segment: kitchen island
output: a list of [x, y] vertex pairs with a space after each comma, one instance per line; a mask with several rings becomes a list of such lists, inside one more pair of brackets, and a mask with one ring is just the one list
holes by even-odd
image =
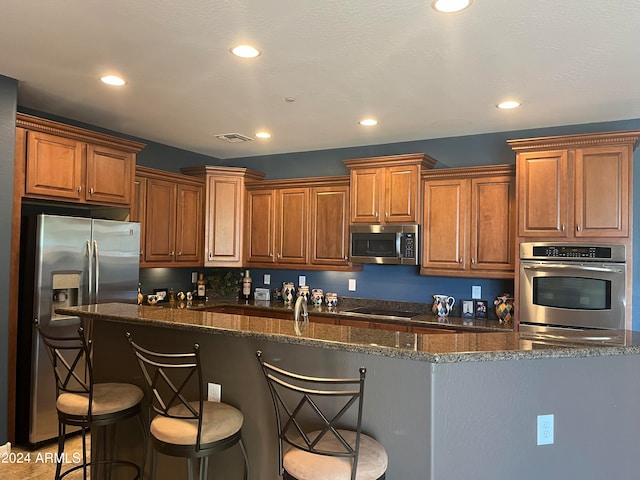
[[[640, 444], [640, 417], [637, 413], [637, 399], [640, 395], [640, 339], [637, 332], [617, 331], [594, 341], [595, 333], [562, 338], [539, 337], [511, 332], [471, 333], [425, 335], [312, 323], [295, 325], [292, 320], [120, 304], [102, 304], [58, 310], [67, 315], [78, 315], [92, 327], [96, 373], [101, 381], [127, 381], [143, 384], [124, 335], [128, 330], [140, 344], [166, 351], [189, 350], [195, 342], [200, 344], [206, 381], [222, 384], [222, 400], [240, 408], [245, 416], [243, 435], [248, 450], [251, 480], [278, 479], [276, 435], [271, 400], [255, 356], [258, 348], [271, 362], [313, 375], [353, 376], [361, 365], [367, 367], [363, 429], [381, 442], [389, 453], [388, 479], [453, 480], [463, 478], [483, 479], [638, 478], [640, 466], [636, 445]], [[241, 464], [239, 452], [232, 449], [213, 458], [209, 478], [236, 478]], [[554, 414], [555, 428], [553, 445], [537, 445], [537, 416]], [[119, 439], [118, 452], [136, 458], [140, 443], [135, 423]], [[174, 478], [185, 470], [184, 460], [160, 457], [161, 478]]]

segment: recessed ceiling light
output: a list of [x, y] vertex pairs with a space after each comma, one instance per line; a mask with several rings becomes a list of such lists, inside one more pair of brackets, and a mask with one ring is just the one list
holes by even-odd
[[125, 80], [118, 76], [112, 75], [108, 75], [101, 77], [101, 81], [106, 84], [114, 86], [122, 86], [126, 84]]
[[359, 122], [360, 125], [365, 126], [374, 126], [378, 124], [378, 121], [374, 119], [370, 118], [368, 119], [364, 119]]
[[471, 5], [472, 0], [433, 0], [432, 7], [437, 11], [445, 13], [451, 13], [458, 12], [465, 9]]
[[255, 134], [255, 136], [262, 139], [266, 139], [271, 138], [271, 134], [265, 131], [260, 131]]
[[496, 108], [503, 109], [513, 109], [519, 107], [521, 104], [518, 102], [513, 100], [510, 100], [499, 103]]
[[248, 45], [240, 45], [231, 49], [231, 53], [239, 57], [246, 58], [255, 58], [261, 54], [260, 50], [259, 50], [252, 46]]

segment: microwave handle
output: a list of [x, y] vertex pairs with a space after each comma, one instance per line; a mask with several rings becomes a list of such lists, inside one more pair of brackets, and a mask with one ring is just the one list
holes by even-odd
[[402, 238], [402, 234], [396, 234], [396, 257], [398, 258], [402, 258], [401, 246]]
[[551, 264], [537, 265], [522, 265], [523, 270], [558, 270], [560, 269], [564, 270], [587, 271], [599, 272], [612, 273], [624, 273], [624, 268], [602, 267], [581, 265], [579, 266], [573, 265], [555, 264]]

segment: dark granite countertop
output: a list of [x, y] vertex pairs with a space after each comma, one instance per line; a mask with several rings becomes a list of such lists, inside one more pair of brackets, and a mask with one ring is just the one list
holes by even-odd
[[429, 335], [372, 329], [366, 329], [309, 322], [297, 324], [292, 320], [202, 311], [210, 305], [194, 305], [190, 308], [160, 308], [156, 306], [141, 306], [130, 304], [109, 303], [58, 309], [58, 313], [77, 316], [90, 320], [103, 320], [188, 330], [196, 332], [249, 337], [293, 344], [401, 358], [405, 358], [434, 363], [451, 363], [523, 359], [587, 357], [640, 354], [640, 332], [618, 330], [608, 331], [609, 337], [604, 340], [593, 340], [588, 331], [576, 333], [569, 332], [562, 338], [508, 331], [496, 332], [450, 333]]
[[[308, 305], [308, 312], [312, 315], [338, 318], [349, 318], [388, 323], [397, 323], [434, 328], [452, 328], [461, 331], [492, 331], [501, 332], [514, 331], [512, 322], [505, 323], [494, 319], [464, 318], [452, 316], [446, 317], [438, 317], [433, 315], [430, 310], [430, 304], [365, 299], [346, 297], [341, 297], [339, 303], [336, 307], [330, 308], [325, 305], [318, 306]], [[157, 305], [166, 308], [173, 308], [199, 310], [226, 306], [277, 312], [289, 312], [293, 319], [293, 305], [285, 304], [281, 301], [249, 301], [222, 299], [213, 299], [206, 302], [167, 302]], [[351, 312], [352, 309], [363, 306], [376, 308], [381, 310], [411, 312], [417, 315], [410, 318], [402, 318], [365, 315]]]

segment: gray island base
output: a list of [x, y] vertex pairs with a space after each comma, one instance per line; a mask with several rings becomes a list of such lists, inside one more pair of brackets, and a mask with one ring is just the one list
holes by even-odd
[[[276, 433], [272, 402], [254, 353], [259, 349], [274, 363], [312, 375], [354, 376], [361, 365], [367, 367], [363, 429], [382, 443], [389, 454], [388, 480], [474, 480], [633, 479], [640, 478], [640, 416], [637, 411], [640, 394], [640, 339], [635, 332], [615, 332], [614, 342], [588, 342], [584, 335], [552, 341], [512, 332], [420, 335], [319, 324], [300, 324], [300, 334], [291, 320], [120, 304], [102, 304], [58, 310], [66, 315], [78, 315], [93, 329], [95, 367], [99, 381], [125, 381], [144, 385], [124, 335], [128, 330], [139, 343], [163, 351], [183, 351], [199, 342], [203, 359], [205, 381], [222, 384], [222, 400], [241, 409], [244, 415], [243, 437], [249, 454], [250, 480], [274, 480], [278, 478]], [[235, 447], [211, 458], [209, 479], [241, 478], [241, 453]], [[140, 428], [134, 421], [119, 429], [116, 454], [136, 460], [141, 458]], [[181, 478], [186, 471], [185, 459], [159, 456], [158, 472], [161, 479]], [[537, 445], [537, 424], [539, 415], [554, 415], [553, 445]]]

